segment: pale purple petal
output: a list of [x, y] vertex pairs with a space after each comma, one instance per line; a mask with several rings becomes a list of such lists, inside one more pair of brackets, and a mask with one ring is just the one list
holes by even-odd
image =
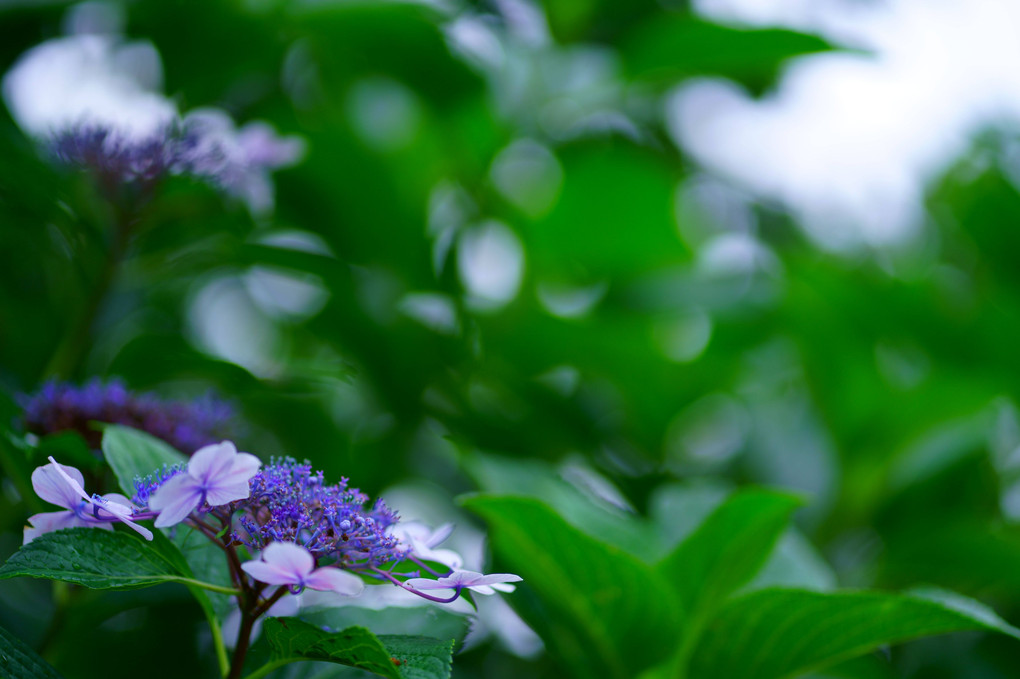
[[273, 542], [262, 551], [262, 559], [282, 570], [292, 573], [299, 579], [303, 579], [314, 569], [314, 559], [308, 550], [296, 544], [287, 542]]
[[425, 545], [429, 548], [434, 548], [446, 540], [453, 531], [455, 527], [453, 523], [446, 523], [437, 528], [425, 541]]
[[181, 522], [199, 505], [202, 495], [202, 491], [197, 481], [188, 474], [178, 474], [157, 489], [150, 499], [149, 508], [154, 511], [158, 511], [159, 515], [153, 524], [160, 528], [174, 525]]
[[69, 509], [77, 505], [81, 498], [88, 498], [83, 488], [84, 479], [80, 471], [75, 468], [57, 464], [50, 456], [51, 464], [36, 469], [32, 475], [33, 488], [39, 497], [53, 504]]
[[405, 584], [415, 589], [422, 590], [452, 589], [452, 586], [448, 583], [443, 584], [436, 580], [421, 578], [413, 578], [405, 581]]
[[263, 561], [250, 561], [241, 565], [241, 568], [255, 579], [262, 582], [273, 585], [297, 585], [301, 584], [301, 578], [296, 574], [288, 570], [283, 569], [274, 564], [267, 563]]
[[443, 564], [453, 569], [456, 569], [463, 565], [463, 557], [456, 552], [446, 549], [424, 549], [422, 550], [415, 550], [415, 555], [422, 559]]
[[250, 493], [249, 482], [261, 466], [261, 462], [256, 456], [246, 453], [236, 453], [231, 466], [218, 472], [215, 477], [208, 477], [206, 485], [206, 501], [212, 506], [217, 506], [238, 500], [247, 498]]
[[423, 590], [453, 589], [458, 587], [470, 589], [480, 594], [489, 595], [494, 594], [494, 589], [490, 585], [502, 583], [522, 581], [519, 576], [511, 574], [495, 574], [485, 575], [471, 571], [461, 570], [436, 580], [417, 578], [409, 580], [405, 583], [416, 589]]
[[40, 535], [70, 527], [97, 527], [112, 531], [112, 526], [108, 524], [91, 522], [77, 516], [71, 511], [61, 511], [57, 512], [40, 513], [32, 516], [27, 519], [31, 525], [24, 528], [24, 539], [23, 544], [27, 544]]
[[247, 480], [227, 486], [217, 486], [206, 489], [206, 500], [210, 506], [219, 506], [227, 504], [234, 501], [247, 498], [250, 492], [249, 484]]
[[[484, 585], [492, 585], [498, 583], [520, 582], [524, 579], [514, 574], [491, 574], [487, 575], [483, 575], [472, 582], [469, 586]], [[468, 571], [462, 571], [466, 573]]]
[[359, 577], [335, 567], [324, 567], [315, 570], [304, 579], [304, 584], [309, 588], [321, 591], [332, 591], [345, 596], [358, 596], [364, 589], [364, 583]]
[[223, 442], [202, 447], [193, 454], [188, 464], [188, 474], [207, 485], [212, 480], [230, 469], [237, 451], [233, 443], [228, 440]]
[[101, 496], [104, 500], [122, 505], [132, 509], [133, 510], [138, 508], [131, 502], [131, 500], [124, 495], [117, 493], [108, 493]]
[[131, 520], [133, 513], [133, 507], [130, 503], [126, 504], [108, 500], [105, 496], [92, 501], [98, 507], [97, 514], [99, 518], [105, 518], [102, 513], [108, 513], [140, 534], [147, 540], [151, 541], [154, 538], [152, 532], [148, 529]]

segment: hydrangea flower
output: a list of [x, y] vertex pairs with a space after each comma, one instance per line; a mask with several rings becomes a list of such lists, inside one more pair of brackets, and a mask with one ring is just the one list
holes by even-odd
[[369, 497], [357, 489], [349, 487], [347, 478], [336, 484], [326, 484], [321, 472], [313, 473], [308, 463], [298, 463], [291, 458], [273, 460], [252, 479], [250, 498], [233, 505], [242, 531], [234, 531], [233, 539], [255, 551], [262, 550], [275, 541], [299, 543], [317, 559], [333, 560], [346, 566], [376, 567], [403, 559], [410, 551], [389, 529], [398, 522], [398, 516], [379, 499], [366, 509]]
[[308, 550], [294, 543], [282, 542], [274, 542], [263, 550], [260, 561], [251, 561], [241, 565], [242, 569], [257, 580], [271, 585], [288, 586], [293, 594], [297, 594], [306, 587], [321, 591], [330, 591], [347, 596], [356, 596], [364, 590], [364, 582], [355, 575], [334, 567], [315, 568], [315, 559]]
[[216, 507], [249, 497], [249, 482], [261, 466], [261, 461], [253, 455], [246, 453], [239, 453], [233, 443], [226, 441], [208, 446], [196, 452], [188, 463], [186, 472], [173, 475], [152, 494], [149, 501], [149, 509], [160, 513], [155, 522], [155, 527], [167, 527], [181, 522], [203, 503]]
[[36, 392], [19, 396], [19, 403], [24, 409], [24, 421], [27, 431], [41, 435], [73, 430], [81, 435], [92, 449], [100, 449], [101, 433], [90, 425], [94, 421], [113, 423], [139, 429], [165, 441], [178, 450], [189, 454], [204, 446], [230, 437], [234, 428], [231, 423], [235, 412], [229, 404], [211, 395], [188, 401], [165, 400], [150, 392], [130, 391], [122, 381], [94, 379], [80, 386], [65, 382], [49, 381]]
[[39, 497], [53, 504], [64, 507], [66, 511], [42, 513], [29, 517], [30, 527], [26, 527], [24, 533], [24, 545], [42, 534], [70, 527], [95, 527], [110, 530], [112, 521], [121, 521], [149, 540], [153, 539], [152, 532], [133, 521], [135, 509], [129, 500], [122, 495], [112, 493], [101, 496], [89, 496], [84, 489], [84, 477], [77, 468], [61, 465], [50, 456], [50, 465], [37, 468], [32, 475], [33, 488]]
[[45, 42], [24, 53], [3, 79], [3, 97], [15, 121], [25, 132], [41, 141], [51, 154], [60, 161], [88, 168], [97, 174], [103, 186], [115, 186], [122, 183], [151, 184], [169, 174], [185, 174], [198, 177], [245, 201], [254, 214], [266, 213], [274, 204], [270, 171], [296, 163], [304, 153], [302, 140], [295, 137], [279, 138], [268, 123], [256, 122], [237, 131], [226, 112], [204, 110], [182, 117], [173, 102], [161, 94], [162, 66], [156, 49], [148, 42], [126, 43], [114, 35], [74, 35]]
[[411, 550], [416, 557], [422, 560], [436, 562], [456, 570], [463, 566], [463, 557], [453, 550], [436, 548], [452, 533], [454, 526], [450, 523], [445, 524], [434, 530], [419, 522], [408, 522], [394, 527], [393, 535], [410, 546]]
[[450, 589], [458, 591], [462, 589], [467, 589], [485, 595], [493, 595], [495, 591], [514, 592], [515, 586], [506, 583], [523, 581], [521, 577], [513, 574], [493, 574], [485, 575], [477, 572], [464, 570], [457, 570], [447, 576], [436, 579], [415, 578], [407, 581], [406, 585], [419, 590], [443, 590]]

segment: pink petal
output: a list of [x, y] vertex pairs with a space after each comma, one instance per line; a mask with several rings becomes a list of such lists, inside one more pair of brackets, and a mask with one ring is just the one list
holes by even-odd
[[188, 464], [188, 474], [198, 480], [202, 481], [204, 485], [208, 485], [209, 481], [229, 470], [237, 451], [233, 443], [228, 441], [224, 441], [218, 444], [209, 445], [201, 448], [193, 454]]
[[273, 564], [267, 563], [263, 561], [250, 561], [241, 565], [242, 569], [258, 581], [273, 585], [298, 585], [301, 581], [300, 577], [289, 571], [286, 571]]
[[158, 511], [159, 515], [156, 519], [154, 525], [161, 528], [174, 525], [184, 520], [193, 510], [197, 508], [201, 500], [202, 492], [198, 482], [187, 474], [178, 474], [161, 486], [151, 497], [149, 503], [149, 508], [154, 511]]
[[286, 572], [294, 574], [298, 580], [302, 580], [314, 569], [314, 559], [308, 550], [296, 544], [287, 542], [273, 542], [266, 547], [262, 554], [263, 560]]
[[[53, 464], [36, 468], [31, 475], [33, 487], [38, 496], [50, 503], [69, 509], [77, 505], [79, 500], [82, 496], [86, 497], [83, 487], [84, 479], [80, 471], [75, 468], [62, 465], [54, 466], [59, 463], [53, 462]], [[67, 479], [71, 480], [75, 485], [70, 485]], [[60, 467], [64, 473], [59, 472]]]
[[345, 596], [358, 596], [364, 589], [364, 583], [359, 577], [335, 567], [325, 567], [314, 570], [304, 581], [305, 585], [310, 588], [321, 591], [332, 591]]

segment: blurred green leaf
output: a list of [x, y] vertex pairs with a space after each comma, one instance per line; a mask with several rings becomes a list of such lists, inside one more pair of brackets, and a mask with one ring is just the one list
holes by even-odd
[[273, 651], [273, 661], [250, 675], [252, 679], [263, 676], [276, 667], [299, 661], [323, 661], [354, 667], [393, 679], [447, 679], [450, 675], [453, 642], [418, 636], [377, 636], [364, 627], [349, 627], [337, 632], [329, 632], [296, 618], [268, 618], [265, 623], [263, 633]]
[[585, 494], [569, 483], [549, 464], [543, 461], [506, 458], [478, 452], [464, 458], [464, 465], [483, 491], [500, 495], [515, 495], [533, 497], [546, 503], [564, 519], [590, 536], [627, 551], [648, 562], [662, 551], [661, 539], [655, 528], [638, 517], [608, 503]]
[[690, 254], [677, 233], [674, 215], [674, 196], [679, 173], [668, 156], [627, 141], [614, 139], [577, 142], [559, 149], [558, 155], [563, 166], [563, 186], [559, 199], [548, 215], [534, 222], [527, 234], [531, 258], [538, 265], [539, 273], [560, 276], [579, 272], [595, 281], [604, 276], [628, 276], [687, 260]]
[[102, 466], [102, 460], [89, 448], [88, 444], [82, 436], [76, 432], [68, 431], [45, 435], [40, 438], [36, 450], [40, 460], [53, 455], [61, 463], [91, 471], [98, 469]]
[[[369, 608], [352, 601], [353, 605], [336, 606], [331, 605], [310, 609], [303, 605], [300, 614], [301, 619], [314, 625], [337, 629], [344, 626], [358, 626], [404, 636], [424, 636], [461, 641], [470, 629], [470, 618], [458, 612], [452, 612], [443, 607], [429, 604], [409, 607], [399, 606], [387, 606], [383, 608]], [[379, 587], [393, 588], [388, 584]], [[406, 594], [409, 598], [414, 595]]]
[[548, 507], [532, 498], [478, 495], [464, 499], [464, 506], [482, 517], [490, 525], [498, 563], [525, 579], [510, 601], [528, 623], [538, 631], [565, 672], [580, 677], [602, 676], [612, 678], [631, 677], [660, 660], [676, 644], [680, 631], [677, 603], [668, 585], [653, 570], [630, 555], [574, 529]]
[[30, 648], [4, 628], [0, 626], [0, 674], [6, 679], [62, 679], [61, 675]]
[[621, 51], [629, 73], [635, 77], [674, 80], [680, 77], [695, 75], [719, 75], [756, 84], [772, 79], [782, 63], [793, 57], [833, 50], [833, 45], [820, 37], [782, 29], [739, 29], [706, 22], [686, 16], [655, 16], [634, 29], [624, 38]]
[[187, 457], [163, 441], [144, 432], [120, 425], [110, 425], [105, 427], [102, 442], [102, 449], [105, 457], [115, 474], [122, 490], [130, 499], [135, 493], [134, 478], [139, 477], [143, 478], [163, 467], [187, 462]]
[[978, 602], [956, 595], [931, 593], [908, 595], [862, 592], [826, 593], [776, 589], [756, 592], [732, 601], [706, 629], [692, 659], [690, 675], [693, 679], [724, 677], [728, 679], [780, 679], [817, 669], [864, 654], [880, 646], [923, 637], [967, 630], [997, 632], [1020, 639], [1020, 631], [1006, 623]]
[[712, 513], [691, 536], [686, 539], [658, 565], [658, 572], [672, 584], [686, 614], [694, 618], [699, 618], [724, 602], [727, 597], [755, 576], [771, 553], [777, 541], [786, 529], [791, 514], [802, 502], [792, 495], [756, 490], [745, 490], [734, 495]]

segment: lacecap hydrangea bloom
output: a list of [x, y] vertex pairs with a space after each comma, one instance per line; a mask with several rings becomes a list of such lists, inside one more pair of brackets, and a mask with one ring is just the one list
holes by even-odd
[[158, 53], [149, 42], [126, 42], [113, 34], [80, 34], [46, 41], [23, 54], [3, 78], [2, 91], [8, 110], [21, 129], [40, 142], [46, 151], [58, 161], [92, 170], [106, 187], [126, 184], [150, 185], [167, 175], [190, 175], [201, 179], [244, 201], [254, 214], [266, 213], [274, 206], [270, 171], [297, 163], [304, 152], [304, 142], [296, 137], [279, 137], [268, 123], [253, 122], [237, 130], [231, 117], [218, 109], [200, 109], [181, 116], [173, 102], [161, 93], [162, 69]]
[[[137, 522], [152, 520], [158, 529], [185, 524], [217, 543], [227, 555], [233, 579], [245, 602], [261, 601], [253, 610], [265, 612], [287, 592], [296, 594], [307, 588], [354, 596], [362, 591], [365, 579], [391, 583], [426, 599], [442, 603], [454, 602], [465, 589], [488, 595], [496, 589], [509, 592], [520, 578], [511, 574], [484, 574], [458, 569], [463, 560], [454, 551], [438, 549], [438, 543], [450, 533], [448, 526], [436, 531], [415, 525], [410, 531], [398, 529], [399, 517], [381, 500], [373, 501], [345, 480], [327, 485], [322, 474], [290, 458], [274, 460], [266, 467], [253, 455], [238, 451], [232, 442], [225, 441], [198, 449], [187, 463], [163, 468], [135, 481], [135, 493], [130, 500], [121, 495], [90, 496], [84, 491], [81, 472], [50, 459], [50, 465], [36, 469], [32, 481], [39, 496], [64, 510], [32, 516], [25, 532], [25, 544], [44, 533], [72, 526], [108, 528], [115, 522], [124, 523], [150, 540], [153, 534]], [[266, 596], [268, 585], [278, 587]], [[255, 557], [241, 563], [246, 554]]]
[[70, 430], [79, 433], [94, 450], [100, 447], [101, 433], [92, 426], [91, 422], [102, 422], [127, 426], [144, 431], [165, 441], [175, 448], [188, 454], [234, 433], [234, 409], [227, 403], [210, 395], [191, 400], [166, 400], [153, 393], [131, 391], [122, 381], [94, 379], [81, 386], [59, 381], [46, 382], [36, 393], [22, 395], [17, 399], [24, 410], [24, 424], [27, 431], [41, 436]]

